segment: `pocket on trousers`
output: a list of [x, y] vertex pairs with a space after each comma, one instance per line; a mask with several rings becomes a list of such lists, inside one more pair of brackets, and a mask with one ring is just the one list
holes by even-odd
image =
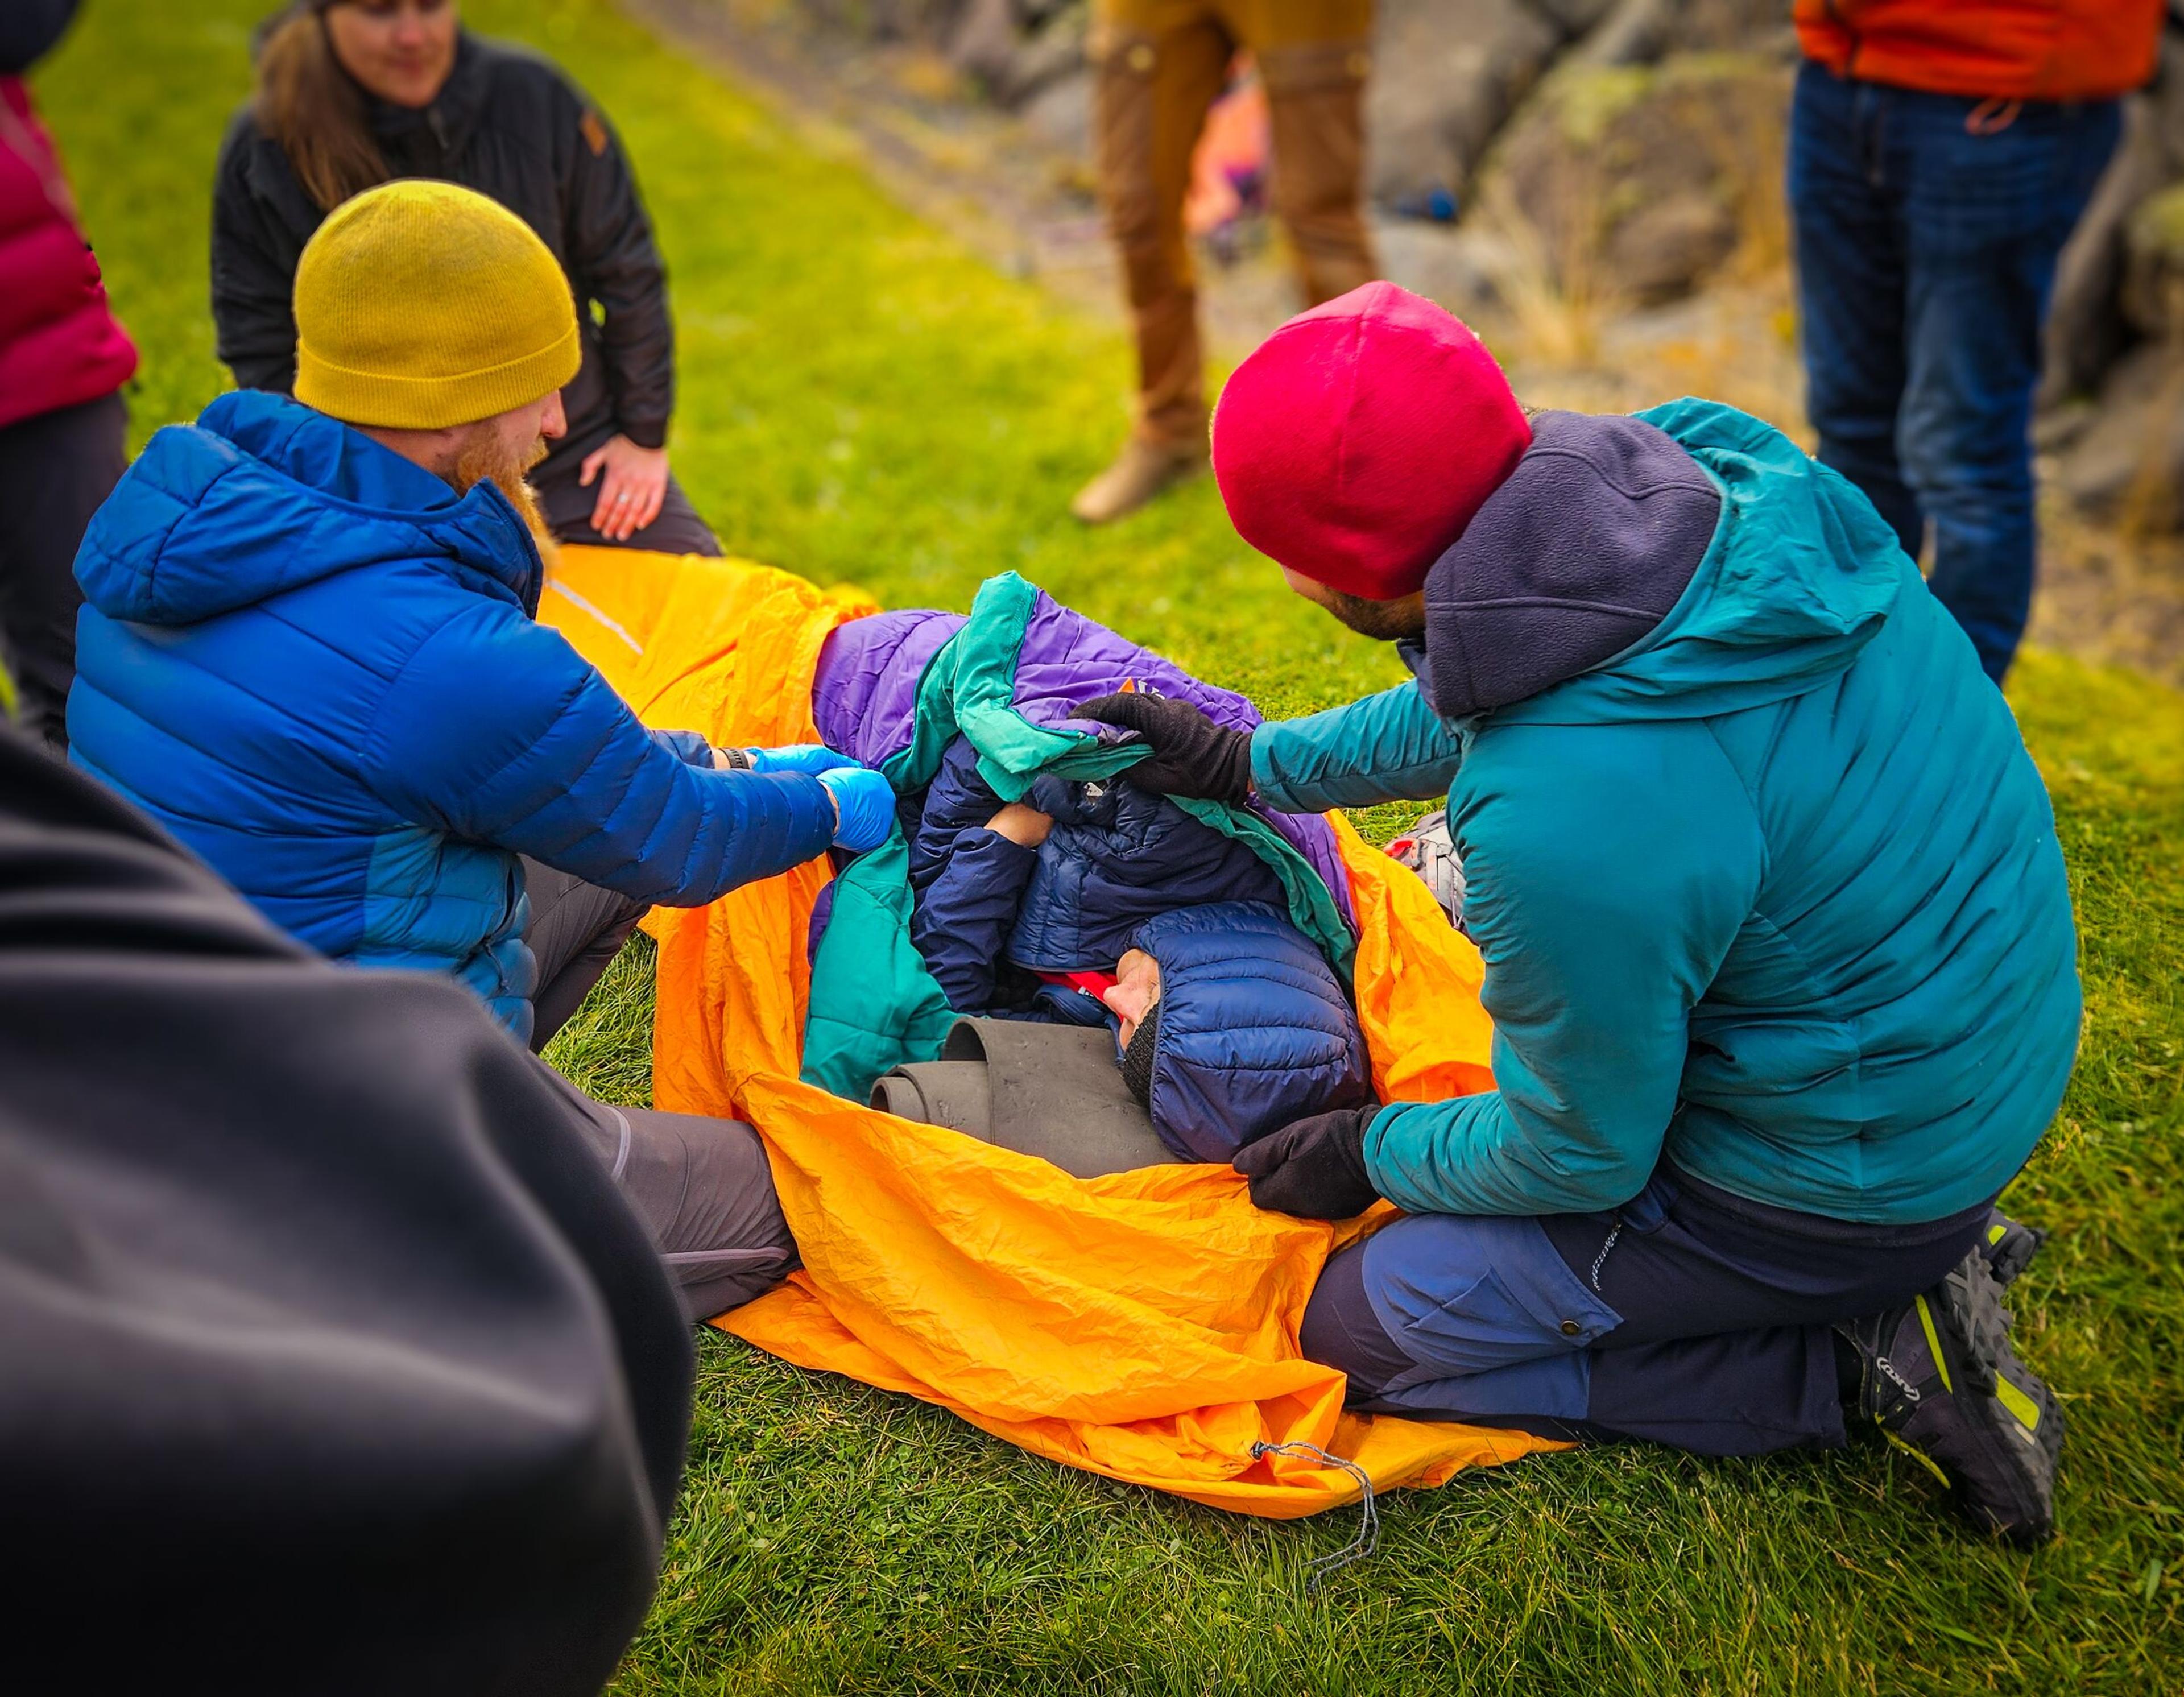
[[1580, 1352], [1591, 1347], [1620, 1324], [1620, 1316], [1580, 1281], [1534, 1220], [1420, 1215], [1387, 1228], [1368, 1242], [1364, 1270], [1368, 1294], [1384, 1326], [1419, 1368], [1420, 1379], [1465, 1377]]

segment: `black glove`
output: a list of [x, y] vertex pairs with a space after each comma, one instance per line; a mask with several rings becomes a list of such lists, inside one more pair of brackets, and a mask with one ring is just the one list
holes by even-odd
[[1376, 1103], [1357, 1108], [1339, 1110], [1296, 1121], [1241, 1149], [1234, 1158], [1233, 1166], [1249, 1179], [1251, 1200], [1258, 1208], [1307, 1218], [1344, 1220], [1362, 1213], [1379, 1198], [1367, 1171], [1363, 1150], [1365, 1130], [1379, 1107]]
[[1148, 793], [1219, 800], [1240, 805], [1248, 801], [1251, 782], [1249, 733], [1220, 727], [1190, 703], [1145, 693], [1121, 693], [1084, 702], [1072, 710], [1076, 717], [1121, 726], [1137, 732], [1153, 752], [1150, 757], [1127, 769], [1122, 775]]

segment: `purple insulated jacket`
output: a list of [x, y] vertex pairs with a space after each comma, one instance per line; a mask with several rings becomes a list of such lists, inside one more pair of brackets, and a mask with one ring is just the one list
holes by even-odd
[[[1111, 727], [1072, 720], [1074, 705], [1121, 687], [1124, 682], [1193, 702], [1217, 723], [1247, 732], [1262, 721], [1260, 714], [1243, 695], [1204, 683], [1166, 659], [1059, 604], [1039, 593], [1017, 656], [1013, 704], [1027, 721], [1041, 727], [1120, 735]], [[814, 720], [826, 744], [876, 767], [911, 741], [919, 682], [935, 655], [966, 624], [963, 616], [930, 610], [900, 610], [849, 622], [830, 635], [820, 654], [813, 693]], [[1256, 809], [1302, 855], [1329, 889], [1344, 921], [1355, 933], [1356, 920], [1331, 826], [1318, 815], [1290, 814]]]

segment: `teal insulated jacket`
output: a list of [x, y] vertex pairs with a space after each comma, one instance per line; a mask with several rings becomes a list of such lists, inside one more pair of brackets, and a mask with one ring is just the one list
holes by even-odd
[[1639, 415], [1698, 463], [1719, 494], [1719, 517], [1690, 581], [1656, 625], [1607, 659], [1508, 704], [1444, 720], [1429, 698], [1429, 677], [1324, 714], [1261, 727], [1252, 743], [1256, 786], [1268, 805], [1295, 811], [1446, 793], [1495, 1032], [1493, 1093], [1382, 1109], [1368, 1129], [1365, 1158], [1379, 1192], [1410, 1211], [1518, 1216], [1613, 1209], [1637, 1193], [1660, 1160], [1750, 1199], [1851, 1221], [1909, 1222], [1936, 1219], [1996, 1194], [2020, 1168], [2056, 1111], [2072, 1066], [2081, 1010], [2066, 877], [2047, 793], [2003, 698], [1865, 498], [1774, 430], [1725, 406], [1686, 399]]

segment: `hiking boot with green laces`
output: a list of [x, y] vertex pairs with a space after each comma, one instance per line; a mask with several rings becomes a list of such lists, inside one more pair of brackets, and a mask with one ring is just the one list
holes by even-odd
[[1982, 1249], [1974, 1250], [1939, 1283], [1901, 1308], [1836, 1328], [1859, 1357], [1862, 1379], [1852, 1415], [1876, 1423], [1886, 1439], [1913, 1455], [1950, 1489], [1961, 1511], [1976, 1527], [2023, 1546], [2043, 1542], [2053, 1530], [2053, 1489], [2064, 1424], [2061, 1407], [2048, 1386], [2018, 1359], [2008, 1338], [2011, 1320]]
[[2026, 1269], [2049, 1235], [2047, 1231], [2009, 1218], [1997, 1209], [1992, 1211], [1979, 1248], [1998, 1285], [2006, 1288]]

